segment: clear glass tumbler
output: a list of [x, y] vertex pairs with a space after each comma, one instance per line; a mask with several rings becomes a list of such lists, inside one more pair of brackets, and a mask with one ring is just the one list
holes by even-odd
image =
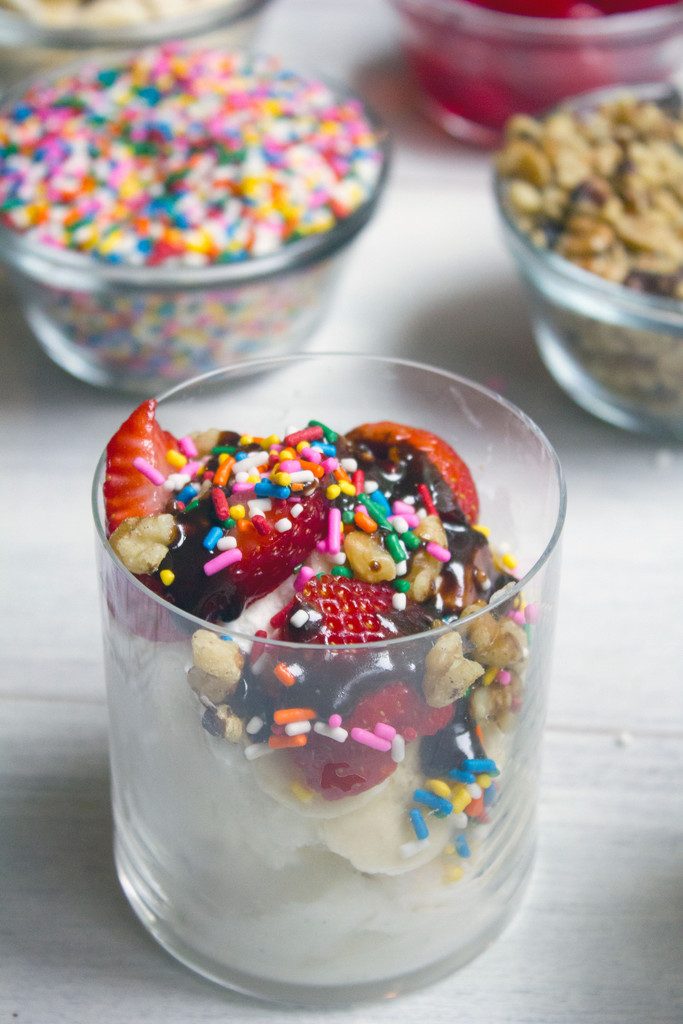
[[[108, 690], [116, 863], [122, 886], [139, 919], [166, 949], [194, 970], [230, 988], [280, 1002], [317, 1005], [393, 996], [452, 972], [482, 950], [510, 919], [524, 891], [533, 860], [541, 738], [550, 668], [565, 495], [558, 458], [542, 433], [523, 413], [497, 395], [452, 374], [405, 361], [345, 354], [258, 360], [206, 375], [164, 395], [157, 413], [164, 428], [181, 432], [220, 425], [261, 435], [310, 416], [343, 431], [363, 422], [389, 418], [439, 432], [468, 463], [479, 489], [482, 514], [495, 552], [515, 552], [519, 575], [485, 607], [431, 632], [375, 643], [329, 647], [264, 640], [195, 618], [171, 606], [146, 588], [118, 562], [105, 537], [102, 503], [103, 461], [98, 465], [93, 488]], [[403, 688], [403, 717], [389, 749], [364, 749], [362, 770], [378, 781], [362, 793], [348, 761], [354, 709], [359, 697], [387, 687]], [[442, 650], [461, 647], [463, 662], [475, 660], [486, 670], [452, 706], [441, 709], [446, 724], [431, 736], [412, 696], [432, 678]], [[309, 709], [311, 745], [274, 750], [257, 731], [272, 702]], [[211, 655], [216, 649], [242, 668], [239, 686], [248, 733], [225, 723], [226, 677]], [[419, 835], [410, 812], [420, 807], [428, 835]], [[297, 679], [291, 687], [278, 684], [283, 662]], [[418, 803], [426, 786], [431, 804]], [[360, 771], [357, 746], [351, 764]], [[309, 785], [316, 772], [323, 788]]]

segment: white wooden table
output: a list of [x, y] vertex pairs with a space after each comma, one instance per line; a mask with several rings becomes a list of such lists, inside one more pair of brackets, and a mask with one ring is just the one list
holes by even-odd
[[[395, 133], [396, 156], [392, 181], [380, 212], [353, 252], [331, 314], [312, 347], [391, 353], [432, 362], [483, 381], [493, 379], [540, 423], [557, 447], [568, 477], [569, 503], [556, 659], [545, 751], [539, 856], [531, 889], [517, 920], [491, 949], [455, 977], [394, 1004], [296, 1016], [301, 1022], [428, 1022], [432, 1024], [678, 1024], [683, 1018], [682, 953], [683, 919], [681, 614], [676, 599], [683, 573], [683, 455], [603, 425], [574, 406], [544, 372], [533, 346], [522, 292], [500, 241], [489, 191], [487, 158], [453, 143], [421, 118], [398, 56], [394, 17], [383, 0], [277, 0], [266, 17], [260, 46], [353, 82], [371, 100]], [[0, 699], [0, 1021], [22, 1024], [189, 1024], [224, 1021], [285, 1024], [293, 1014], [237, 997], [195, 977], [157, 948], [134, 919], [118, 887], [112, 864], [105, 710], [88, 490], [100, 446], [130, 409], [130, 400], [81, 385], [51, 365], [36, 348], [7, 289], [0, 293], [2, 503], [0, 615], [4, 636]]]

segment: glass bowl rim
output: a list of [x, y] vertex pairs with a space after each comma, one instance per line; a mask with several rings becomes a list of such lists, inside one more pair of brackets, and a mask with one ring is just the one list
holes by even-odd
[[[594, 293], [617, 306], [636, 315], [647, 316], [677, 326], [683, 325], [683, 302], [678, 299], [641, 292], [627, 286], [607, 280], [575, 264], [570, 260], [549, 249], [545, 249], [535, 245], [527, 234], [520, 229], [511, 216], [506, 203], [506, 182], [495, 169], [493, 175], [493, 190], [498, 212], [505, 227], [521, 250], [525, 259], [564, 278], [578, 289]], [[674, 83], [646, 83], [639, 85], [613, 86], [586, 92], [570, 98], [535, 116], [540, 121], [558, 111], [588, 109], [605, 100], [628, 94], [634, 94], [643, 99], [673, 99], [683, 107], [683, 96]]]
[[19, 45], [59, 49], [78, 49], [124, 47], [157, 43], [174, 39], [188, 39], [201, 34], [225, 28], [259, 12], [272, 0], [216, 0], [210, 7], [193, 14], [183, 14], [165, 19], [149, 19], [128, 25], [97, 28], [67, 27], [51, 27], [8, 9], [0, 9], [0, 45]]
[[660, 7], [609, 15], [597, 18], [575, 19], [549, 18], [510, 14], [480, 7], [468, 0], [390, 0], [398, 8], [411, 8], [415, 14], [435, 13], [449, 21], [455, 19], [466, 19], [470, 26], [507, 36], [536, 37], [570, 42], [591, 38], [609, 39], [614, 36], [627, 36], [646, 33], [659, 29], [669, 28], [677, 23], [683, 30], [683, 3], [678, 2]]
[[460, 628], [463, 622], [472, 623], [483, 615], [507, 603], [521, 592], [544, 566], [557, 547], [565, 521], [567, 498], [565, 477], [555, 449], [539, 426], [517, 406], [494, 391], [470, 379], [433, 365], [398, 357], [336, 351], [332, 352], [304, 353], [251, 360], [213, 370], [177, 385], [158, 396], [159, 404], [173, 398], [180, 392], [231, 372], [254, 371], [302, 361], [310, 362], [322, 358], [348, 361], [361, 359], [387, 366], [400, 366], [440, 376], [458, 385], [467, 387], [512, 414], [539, 442], [550, 458], [558, 488], [558, 506], [553, 530], [543, 550], [531, 567], [514, 585], [501, 589], [488, 604], [473, 614], [424, 632], [367, 643], [336, 645], [317, 645], [259, 637], [232, 629], [229, 622], [221, 625], [207, 621], [172, 605], [146, 587], [120, 561], [109, 543], [100, 509], [101, 490], [106, 468], [106, 449], [101, 453], [96, 466], [91, 489], [91, 507], [98, 541], [113, 565], [140, 594], [179, 617], [195, 628], [201, 628], [251, 644], [257, 642], [283, 650], [310, 651], [314, 648], [333, 654], [350, 650], [382, 651], [388, 647], [439, 638]]
[[[381, 159], [379, 175], [368, 197], [351, 215], [337, 221], [331, 229], [309, 235], [286, 244], [272, 254], [223, 263], [210, 263], [203, 266], [110, 264], [87, 253], [44, 245], [0, 223], [0, 259], [25, 274], [26, 263], [96, 278], [99, 284], [128, 288], [134, 291], [162, 288], [202, 289], [207, 287], [256, 283], [282, 273], [299, 270], [334, 255], [352, 241], [370, 219], [384, 190], [390, 169], [392, 154], [391, 140], [387, 128], [371, 106], [348, 85], [310, 68], [291, 68], [288, 62], [277, 55], [249, 49], [236, 49], [249, 59], [275, 59], [283, 70], [292, 72], [304, 81], [320, 81], [331, 90], [335, 98], [358, 103], [373, 132]], [[21, 80], [0, 95], [0, 114], [32, 87], [48, 84], [92, 64], [103, 65], [110, 61], [126, 61], [145, 47], [106, 53], [81, 58], [55, 69], [47, 75], [38, 73]], [[209, 51], [222, 48], [206, 47]]]

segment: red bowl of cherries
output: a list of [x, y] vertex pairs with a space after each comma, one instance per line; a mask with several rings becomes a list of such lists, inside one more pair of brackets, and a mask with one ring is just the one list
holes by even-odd
[[506, 120], [514, 113], [536, 114], [570, 96], [605, 87], [667, 80], [683, 63], [683, 3], [664, 3], [658, 0], [449, 0], [391, 0], [401, 15], [404, 50], [423, 92], [428, 113], [454, 136], [483, 145], [496, 145]]

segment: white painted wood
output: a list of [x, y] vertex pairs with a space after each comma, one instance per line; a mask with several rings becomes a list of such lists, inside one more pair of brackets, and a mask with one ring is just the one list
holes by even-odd
[[[394, 14], [384, 0], [277, 0], [267, 14], [260, 46], [356, 83], [374, 103], [397, 139], [393, 175], [383, 206], [350, 255], [330, 316], [311, 347], [389, 353], [430, 362], [499, 386], [537, 420], [556, 444], [569, 481], [569, 507], [542, 801], [540, 855], [529, 898], [516, 922], [490, 951], [451, 980], [388, 1007], [298, 1016], [305, 1022], [425, 1021], [442, 1024], [677, 1024], [683, 1016], [681, 974], [681, 738], [683, 730], [679, 596], [683, 567], [680, 514], [683, 503], [683, 456], [650, 440], [621, 433], [576, 408], [551, 381], [535, 353], [520, 285], [500, 241], [490, 194], [487, 157], [451, 142], [423, 119], [397, 53]], [[96, 390], [69, 378], [42, 356], [23, 323], [6, 284], [0, 283], [0, 478], [3, 482], [0, 587], [3, 659], [0, 677], [0, 1020], [34, 1024], [258, 1022], [284, 1024], [292, 1015], [225, 994], [172, 963], [137, 926], [116, 884], [111, 863], [105, 716], [89, 496], [90, 478], [100, 447], [130, 409], [130, 399]]]

